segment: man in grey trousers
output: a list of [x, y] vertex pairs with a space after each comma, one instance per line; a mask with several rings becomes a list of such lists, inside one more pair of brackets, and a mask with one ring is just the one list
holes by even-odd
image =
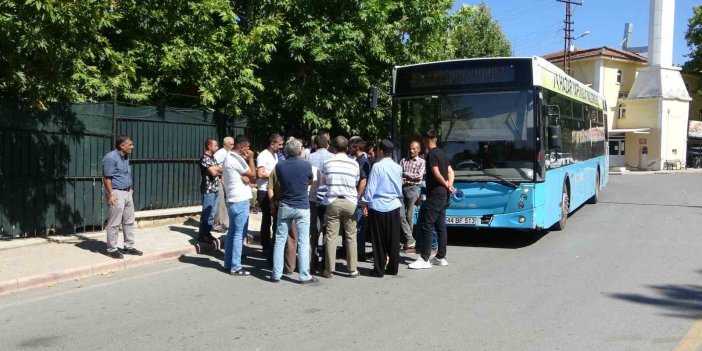
[[[107, 251], [109, 256], [118, 259], [123, 259], [123, 254], [142, 255], [143, 253], [134, 247], [134, 225], [135, 219], [131, 170], [129, 162], [129, 156], [133, 149], [133, 142], [129, 136], [123, 135], [116, 139], [116, 148], [105, 155], [103, 159], [103, 173], [104, 179], [103, 183], [106, 191], [109, 208], [109, 218], [107, 224]], [[124, 248], [120, 251], [117, 245], [119, 227], [121, 223], [124, 234]]]

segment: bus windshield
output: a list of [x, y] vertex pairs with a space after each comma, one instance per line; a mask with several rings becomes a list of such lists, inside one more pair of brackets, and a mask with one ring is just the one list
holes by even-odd
[[534, 169], [536, 150], [533, 94], [531, 90], [445, 95], [439, 97], [439, 105], [441, 136], [440, 145], [449, 157], [457, 181], [476, 181], [509, 182], [534, 181]]

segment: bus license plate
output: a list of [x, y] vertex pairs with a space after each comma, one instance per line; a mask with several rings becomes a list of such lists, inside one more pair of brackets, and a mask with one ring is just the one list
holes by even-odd
[[446, 217], [446, 224], [461, 224], [476, 225], [477, 223], [477, 217]]

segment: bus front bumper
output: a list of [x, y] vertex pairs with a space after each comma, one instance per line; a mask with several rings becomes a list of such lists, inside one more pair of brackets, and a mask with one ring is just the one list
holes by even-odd
[[475, 228], [501, 228], [522, 229], [526, 230], [531, 229], [536, 229], [536, 220], [535, 216], [536, 208], [533, 208], [525, 210], [506, 214], [489, 214], [478, 216], [466, 216], [457, 211], [447, 210], [446, 221], [447, 227], [458, 228], [456, 227]]

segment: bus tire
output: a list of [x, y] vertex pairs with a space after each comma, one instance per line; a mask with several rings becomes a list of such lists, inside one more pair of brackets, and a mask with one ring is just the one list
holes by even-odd
[[586, 202], [589, 204], [597, 204], [599, 200], [600, 184], [600, 175], [598, 170], [595, 186], [594, 193], [594, 195]]
[[564, 182], [563, 187], [562, 196], [560, 204], [561, 210], [561, 215], [559, 221], [554, 224], [552, 228], [553, 230], [560, 231], [565, 229], [566, 224], [569, 212], [570, 198], [568, 190], [567, 183]]

